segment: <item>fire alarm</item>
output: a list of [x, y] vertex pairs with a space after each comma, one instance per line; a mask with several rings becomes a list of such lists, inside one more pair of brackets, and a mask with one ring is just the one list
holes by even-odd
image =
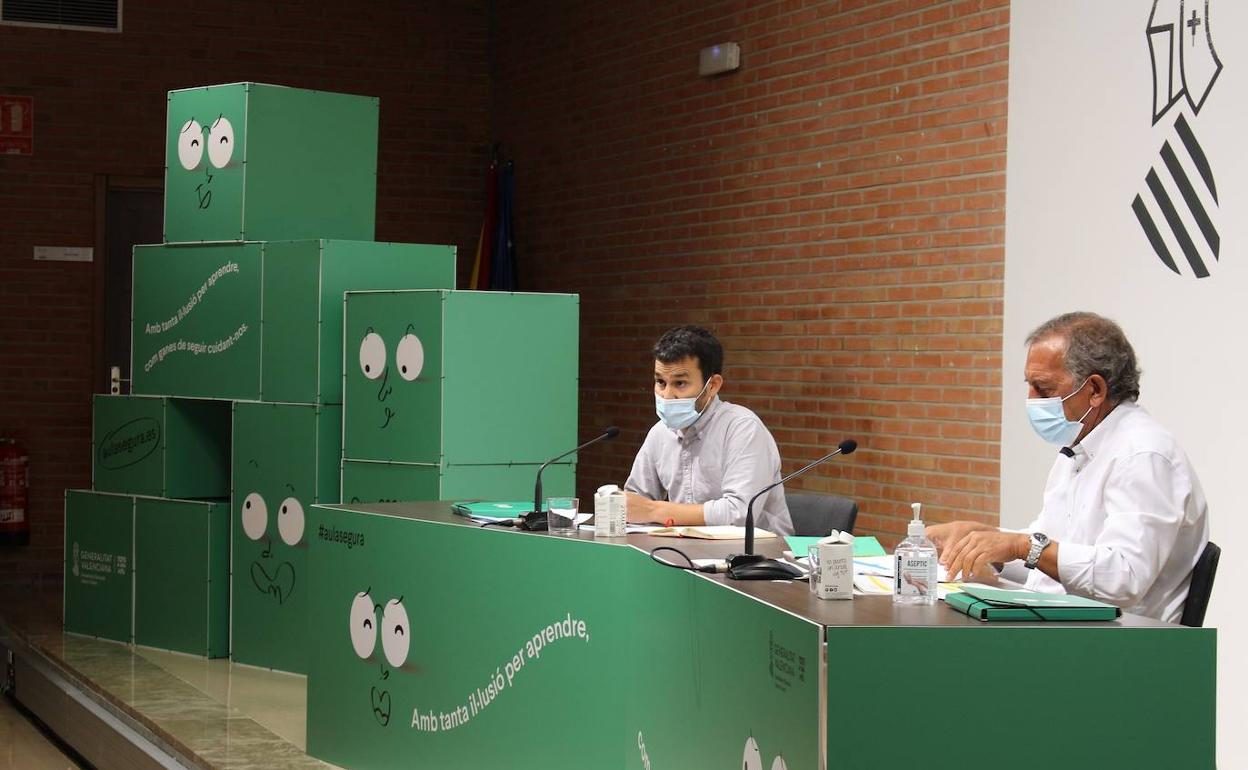
[[737, 70], [740, 65], [740, 46], [734, 42], [726, 42], [701, 49], [699, 59], [699, 75], [706, 76]]

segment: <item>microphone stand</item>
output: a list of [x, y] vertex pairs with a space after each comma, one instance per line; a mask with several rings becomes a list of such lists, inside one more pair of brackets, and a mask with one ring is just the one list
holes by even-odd
[[540, 467], [535, 480], [534, 503], [532, 511], [519, 517], [518, 527], [527, 531], [548, 531], [548, 515], [542, 511], [542, 472], [552, 463], [600, 441], [617, 437], [620, 431], [618, 427], [612, 426], [598, 436], [566, 452], [547, 461]]
[[759, 491], [748, 502], [745, 523], [745, 553], [728, 556], [728, 578], [741, 580], [762, 579], [790, 579], [801, 576], [801, 572], [793, 566], [777, 560], [769, 559], [754, 553], [754, 529], [753, 506], [758, 498], [779, 486], [840, 454], [849, 454], [856, 450], [858, 443], [850, 438], [841, 442], [836, 450], [808, 464]]

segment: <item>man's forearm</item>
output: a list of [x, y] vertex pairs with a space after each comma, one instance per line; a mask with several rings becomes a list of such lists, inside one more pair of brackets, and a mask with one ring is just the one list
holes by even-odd
[[640, 495], [629, 494], [628, 520], [635, 522], [655, 522], [665, 524], [670, 520], [673, 525], [686, 526], [694, 526], [706, 524], [702, 504], [689, 504], [650, 500]]

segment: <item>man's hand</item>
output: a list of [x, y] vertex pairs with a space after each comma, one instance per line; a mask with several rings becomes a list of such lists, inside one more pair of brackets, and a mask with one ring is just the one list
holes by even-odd
[[955, 581], [960, 573], [964, 580], [982, 580], [995, 578], [994, 564], [1025, 558], [1030, 548], [1030, 537], [1024, 533], [1003, 532], [992, 528], [969, 531], [964, 536], [948, 545], [942, 552], [940, 560], [947, 570], [947, 580]]
[[927, 526], [925, 530], [926, 537], [935, 544], [939, 552], [943, 555], [947, 546], [957, 542], [970, 533], [976, 531], [998, 531], [993, 527], [983, 523], [968, 521], [956, 521], [946, 523]]
[[637, 523], [651, 522], [656, 521], [656, 508], [655, 501], [637, 493], [625, 491], [627, 507], [627, 521]]

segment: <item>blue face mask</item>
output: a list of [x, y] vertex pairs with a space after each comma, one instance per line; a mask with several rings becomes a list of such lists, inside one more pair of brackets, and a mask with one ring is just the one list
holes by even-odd
[[692, 425], [699, 418], [701, 413], [696, 408], [696, 402], [702, 395], [709, 384], [709, 378], [697, 396], [690, 398], [664, 399], [656, 393], [655, 398], [657, 417], [669, 428], [675, 430], [682, 430]]
[[1085, 382], [1065, 397], [1056, 397], [1027, 399], [1027, 410], [1031, 425], [1037, 434], [1048, 443], [1060, 446], [1067, 446], [1077, 438], [1083, 427], [1082, 421], [1092, 409], [1091, 405], [1078, 422], [1066, 419], [1063, 403], [1081, 390], [1088, 380], [1085, 378]]

